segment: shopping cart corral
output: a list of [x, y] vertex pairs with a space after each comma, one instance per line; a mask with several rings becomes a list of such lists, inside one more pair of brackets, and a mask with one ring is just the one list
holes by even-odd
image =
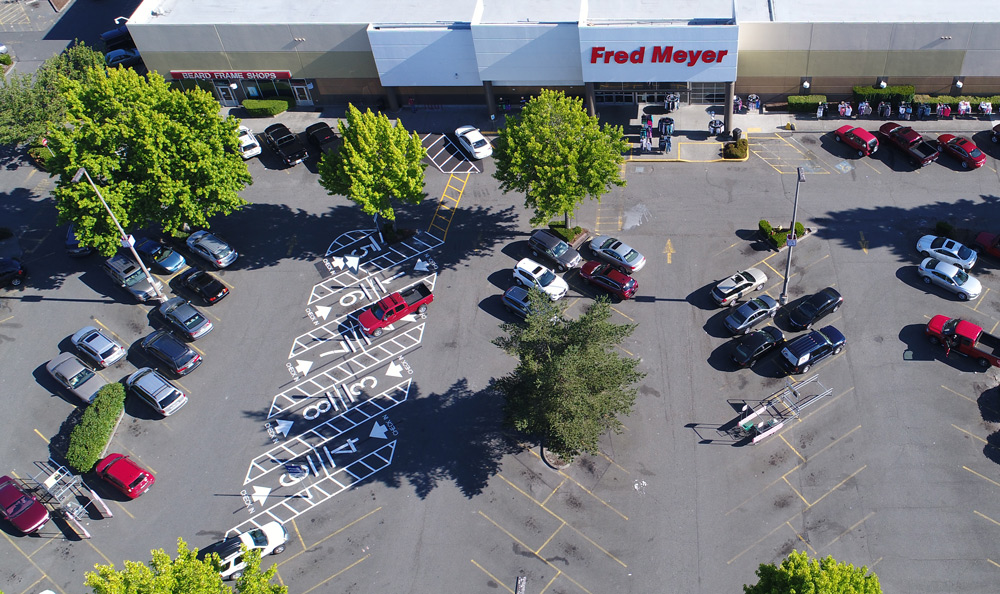
[[738, 422], [728, 428], [728, 433], [735, 439], [742, 443], [756, 444], [779, 431], [788, 421], [798, 418], [802, 410], [834, 392], [832, 388], [828, 388], [819, 382], [817, 374], [807, 379], [796, 382], [787, 379], [783, 388], [760, 401], [752, 404], [749, 400], [743, 404]]

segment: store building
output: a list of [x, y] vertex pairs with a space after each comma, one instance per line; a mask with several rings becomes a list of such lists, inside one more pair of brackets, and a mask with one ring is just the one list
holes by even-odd
[[833, 99], [850, 94], [853, 84], [915, 84], [918, 93], [992, 94], [1000, 90], [1000, 5], [985, 4], [960, 12], [945, 2], [923, 0], [876, 2], [857, 0], [439, 0], [432, 2], [409, 0], [274, 0], [265, 3], [228, 0], [144, 0], [128, 23], [147, 67], [187, 88], [197, 84], [212, 91], [224, 105], [236, 105], [244, 99], [280, 94], [294, 97], [299, 106], [347, 103], [396, 109], [407, 104], [485, 104], [492, 112], [546, 87], [584, 97], [590, 110], [600, 103], [659, 102], [674, 92], [686, 103], [719, 103], [730, 94], [758, 94], [766, 101], [790, 94], [823, 93]]

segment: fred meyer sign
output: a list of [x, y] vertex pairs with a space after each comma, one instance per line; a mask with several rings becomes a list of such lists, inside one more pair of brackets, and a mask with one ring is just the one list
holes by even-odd
[[642, 27], [580, 27], [582, 72], [585, 82], [727, 82], [736, 80], [738, 27], [734, 26], [691, 26]]

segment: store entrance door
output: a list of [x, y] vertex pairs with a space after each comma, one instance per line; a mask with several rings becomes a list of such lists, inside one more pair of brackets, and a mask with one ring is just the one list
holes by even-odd
[[307, 84], [296, 84], [291, 85], [293, 93], [297, 106], [313, 106], [313, 101], [311, 98]]
[[235, 107], [239, 105], [235, 97], [232, 89], [227, 82], [216, 82], [215, 85], [216, 90], [220, 103], [224, 107]]

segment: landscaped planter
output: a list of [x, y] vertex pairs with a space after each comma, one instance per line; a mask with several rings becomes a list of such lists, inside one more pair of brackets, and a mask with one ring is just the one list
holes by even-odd
[[[759, 233], [761, 238], [776, 249], [780, 249], [786, 245], [789, 234], [789, 230], [781, 227], [774, 227], [766, 220], [759, 220]], [[795, 238], [800, 239], [812, 232], [812, 229], [804, 227], [801, 222], [795, 222]]]

